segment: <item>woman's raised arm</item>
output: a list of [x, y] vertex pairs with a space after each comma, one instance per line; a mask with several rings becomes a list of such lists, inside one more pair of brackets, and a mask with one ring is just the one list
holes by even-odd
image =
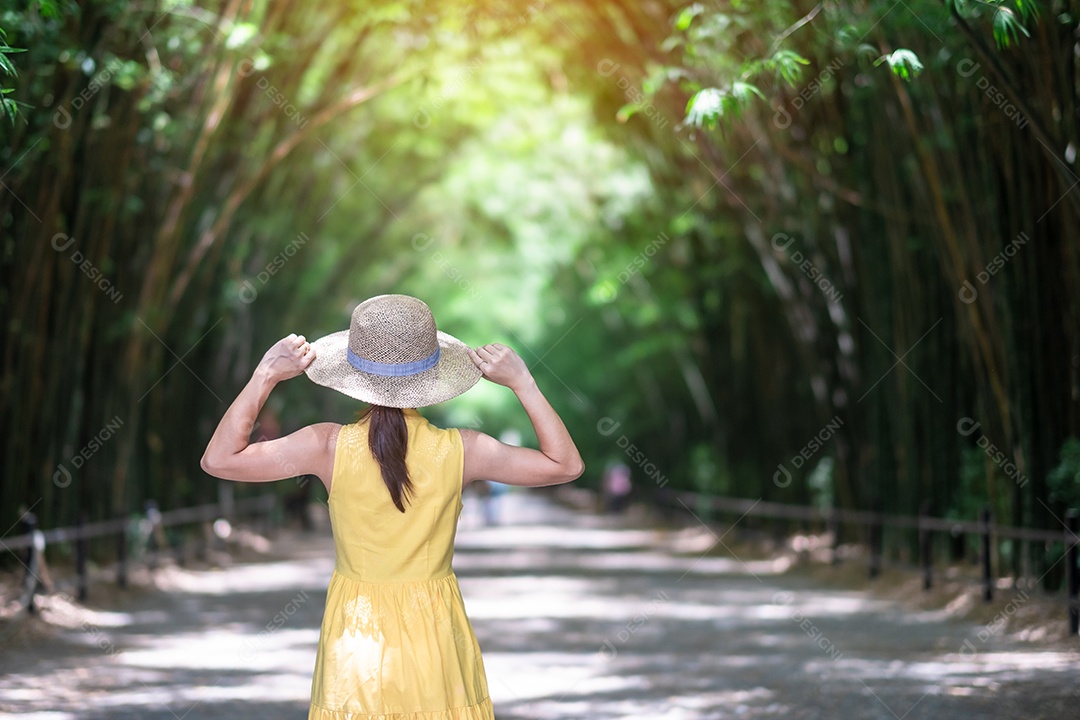
[[213, 476], [228, 480], [263, 483], [312, 473], [329, 485], [333, 462], [333, 441], [340, 426], [334, 423], [320, 423], [307, 426], [281, 438], [255, 443], [248, 442], [257, 417], [272, 389], [278, 382], [300, 375], [315, 357], [315, 352], [302, 336], [292, 334], [279, 341], [266, 352], [248, 383], [226, 411], [208, 444], [200, 463], [203, 470]]
[[531, 421], [540, 446], [539, 450], [507, 445], [484, 433], [469, 429], [460, 430], [464, 446], [464, 486], [477, 479], [490, 480], [518, 486], [545, 486], [571, 482], [584, 472], [584, 464], [580, 454], [561, 419], [541, 392], [524, 362], [512, 349], [500, 344], [490, 344], [469, 351], [470, 357], [488, 380], [510, 388], [518, 398]]

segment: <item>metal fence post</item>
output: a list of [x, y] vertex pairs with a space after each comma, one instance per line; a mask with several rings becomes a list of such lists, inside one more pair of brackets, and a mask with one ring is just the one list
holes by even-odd
[[830, 565], [839, 565], [840, 524], [834, 508], [829, 508], [827, 519], [827, 531], [830, 536]]
[[129, 523], [126, 518], [118, 535], [116, 583], [118, 587], [122, 589], [127, 589], [127, 550]]
[[1080, 570], [1078, 566], [1077, 535], [1080, 528], [1080, 511], [1071, 508], [1066, 514], [1066, 521], [1067, 529], [1065, 541], [1066, 551], [1066, 588], [1068, 603], [1068, 611], [1069, 631], [1070, 635], [1075, 637], [1080, 631]]
[[923, 590], [929, 590], [932, 585], [932, 532], [927, 526], [927, 520], [930, 514], [930, 501], [924, 501], [920, 507], [919, 522], [919, 546], [923, 577]]
[[148, 500], [145, 504], [145, 511], [148, 530], [147, 544], [148, 556], [148, 565], [151, 570], [156, 570], [158, 565], [158, 555], [162, 545], [159, 541], [161, 533], [161, 514], [155, 500]]
[[177, 539], [174, 548], [174, 553], [175, 561], [178, 567], [185, 567], [187, 558], [187, 546], [188, 534], [178, 527], [176, 534]]
[[88, 549], [85, 535], [86, 513], [82, 510], [77, 517], [75, 548], [75, 556], [77, 579], [77, 597], [80, 602], [86, 601], [88, 596], [87, 557]]
[[882, 562], [883, 529], [879, 510], [875, 509], [873, 513], [869, 528], [870, 538], [870, 553], [869, 576], [872, 580], [880, 575]]
[[40, 587], [41, 583], [36, 571], [38, 566], [38, 555], [40, 551], [38, 547], [38, 535], [36, 531], [37, 519], [33, 513], [28, 512], [23, 515], [22, 523], [25, 533], [32, 536], [31, 541], [27, 549], [26, 560], [26, 574], [24, 578], [24, 592], [22, 602], [30, 615], [37, 613], [34, 601], [34, 597]]
[[275, 501], [274, 495], [269, 494], [264, 494], [260, 502], [261, 508], [261, 519], [263, 536], [269, 539], [273, 537], [274, 533], [274, 520], [273, 516]]
[[212, 531], [210, 528], [212, 524], [212, 520], [203, 520], [198, 527], [198, 536], [196, 540], [195, 557], [196, 561], [206, 561], [208, 554], [208, 548]]
[[991, 550], [991, 512], [989, 508], [984, 508], [981, 513], [981, 520], [983, 528], [981, 535], [983, 588], [983, 598], [985, 602], [991, 602], [993, 598], [993, 588]]

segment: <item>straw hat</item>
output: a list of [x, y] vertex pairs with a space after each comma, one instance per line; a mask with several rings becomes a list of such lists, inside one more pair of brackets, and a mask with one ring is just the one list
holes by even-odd
[[353, 311], [349, 330], [337, 332], [320, 338], [310, 344], [316, 349], [316, 359], [304, 370], [312, 381], [359, 400], [388, 407], [411, 408], [432, 405], [460, 395], [474, 385], [483, 375], [468, 356], [466, 345], [454, 337], [437, 330], [432, 312], [422, 300], [406, 295], [380, 295], [362, 302]]

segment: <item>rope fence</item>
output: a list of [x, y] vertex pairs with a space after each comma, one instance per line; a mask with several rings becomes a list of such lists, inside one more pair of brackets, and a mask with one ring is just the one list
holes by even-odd
[[226, 504], [209, 504], [161, 512], [154, 501], [146, 502], [143, 515], [88, 523], [81, 514], [76, 525], [45, 530], [37, 528], [37, 517], [31, 512], [24, 513], [20, 521], [24, 533], [0, 540], [0, 550], [12, 552], [25, 569], [20, 605], [30, 614], [36, 613], [34, 597], [55, 585], [50, 576], [45, 557], [46, 549], [58, 545], [73, 545], [75, 558], [75, 584], [78, 600], [85, 601], [89, 595], [90, 575], [88, 569], [89, 539], [115, 537], [116, 564], [114, 577], [118, 588], [126, 588], [133, 555], [151, 570], [157, 569], [162, 553], [172, 551], [182, 562], [187, 552], [184, 534], [174, 548], [169, 546], [164, 528], [203, 523], [207, 535], [196, 547], [196, 555], [204, 558], [207, 549], [215, 542], [215, 529], [210, 525], [244, 516], [261, 519], [268, 534], [272, 531], [278, 500], [273, 494], [264, 494], [257, 497], [231, 500]]
[[916, 531], [917, 535], [918, 561], [922, 574], [924, 591], [933, 587], [933, 546], [935, 535], [946, 534], [952, 538], [975, 536], [978, 540], [983, 601], [992, 602], [994, 591], [993, 548], [999, 540], [1017, 540], [1032, 543], [1063, 543], [1064, 579], [1069, 633], [1073, 636], [1080, 634], [1080, 567], [1077, 562], [1080, 543], [1080, 511], [1072, 509], [1067, 512], [1060, 531], [1002, 525], [994, 522], [989, 508], [982, 510], [976, 520], [964, 521], [930, 516], [925, 503], [917, 517], [869, 511], [814, 507], [707, 495], [700, 493], [659, 489], [653, 492], [654, 502], [661, 506], [693, 512], [704, 507], [713, 512], [748, 517], [804, 521], [822, 524], [830, 534], [832, 559], [836, 563], [841, 524], [865, 528], [869, 549], [868, 576], [873, 579], [880, 574], [884, 555], [884, 528]]

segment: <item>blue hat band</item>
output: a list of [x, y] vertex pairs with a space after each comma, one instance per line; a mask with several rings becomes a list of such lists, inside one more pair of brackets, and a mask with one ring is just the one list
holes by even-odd
[[434, 353], [422, 360], [406, 363], [382, 363], [359, 357], [351, 349], [347, 347], [347, 358], [350, 364], [358, 370], [379, 376], [390, 377], [403, 377], [415, 375], [429, 370], [438, 363], [442, 349], [437, 347]]

